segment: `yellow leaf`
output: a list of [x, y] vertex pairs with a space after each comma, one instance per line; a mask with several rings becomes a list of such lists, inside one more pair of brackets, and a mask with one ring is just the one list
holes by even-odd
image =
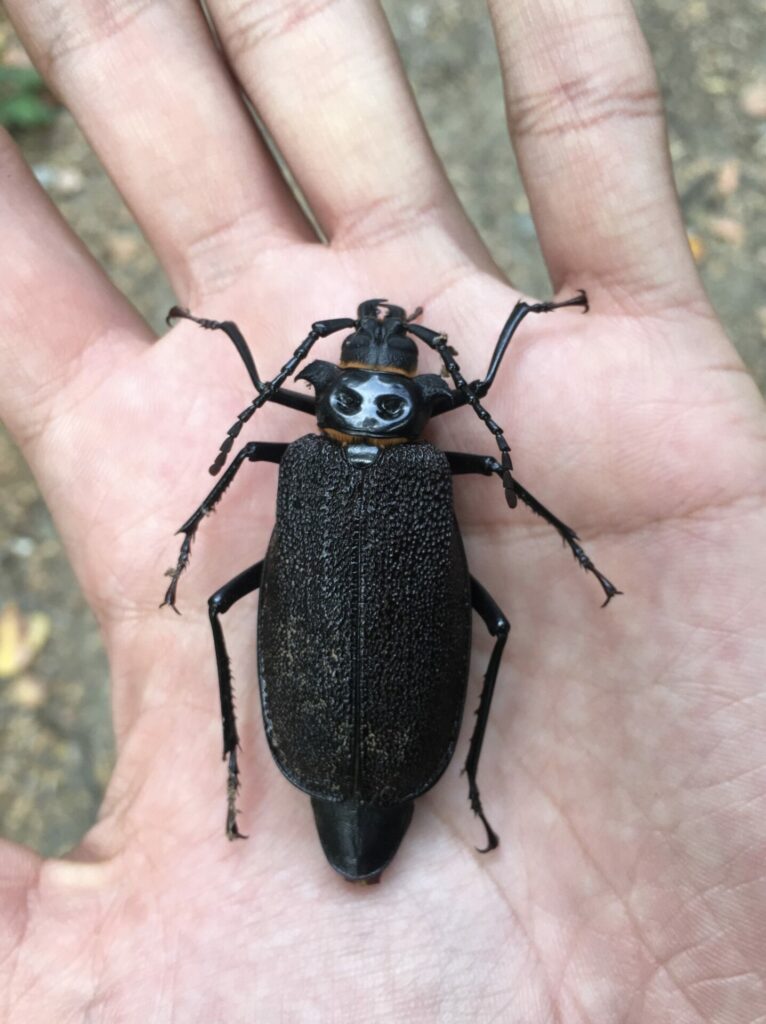
[[12, 678], [27, 669], [47, 642], [51, 629], [51, 622], [48, 616], [37, 611], [24, 616], [14, 603], [8, 603], [0, 611], [0, 678], [7, 679]]
[[695, 263], [699, 264], [705, 258], [706, 252], [704, 243], [702, 239], [696, 232], [689, 230], [687, 234], [689, 244]]

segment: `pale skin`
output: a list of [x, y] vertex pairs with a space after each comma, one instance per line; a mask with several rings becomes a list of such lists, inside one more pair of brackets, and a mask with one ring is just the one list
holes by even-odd
[[[203, 524], [178, 595], [183, 619], [157, 607], [178, 548], [172, 534], [209, 489], [208, 465], [227, 425], [252, 396], [244, 370], [226, 339], [182, 322], [159, 341], [88, 257], [49, 204], [7, 137], [0, 139], [0, 374], [3, 415], [33, 467], [103, 631], [111, 660], [118, 759], [98, 822], [69, 857], [49, 862], [7, 843], [0, 846], [0, 1004], [4, 1021], [374, 1021], [755, 1022], [766, 1008], [766, 737], [764, 620], [766, 431], [763, 402], [702, 293], [677, 210], [652, 64], [631, 10], [622, 0], [490, 2], [504, 73], [511, 131], [556, 297], [587, 289], [592, 311], [566, 310], [525, 321], [485, 402], [507, 432], [518, 479], [579, 533], [598, 566], [625, 592], [602, 611], [598, 583], [580, 571], [553, 532], [524, 509], [508, 510], [497, 479], [460, 478], [455, 498], [472, 568], [513, 622], [479, 774], [484, 804], [502, 845], [487, 857], [458, 772], [468, 735], [439, 787], [422, 800], [399, 856], [376, 888], [347, 885], [323, 861], [306, 798], [278, 775], [262, 736], [254, 667], [254, 598], [226, 616], [242, 733], [240, 819], [249, 841], [231, 843], [224, 837], [225, 779], [206, 598], [222, 583], [263, 555], [272, 519], [276, 469], [246, 465], [215, 516]], [[195, 7], [189, 3], [8, 1], [6, 5], [35, 61], [82, 125], [159, 255], [181, 302], [199, 315], [239, 321], [265, 378], [274, 374], [315, 319], [350, 315], [373, 294], [424, 310], [423, 323], [449, 334], [469, 380], [483, 374], [495, 337], [519, 294], [501, 276], [460, 209], [417, 118], [383, 19], [375, 4], [211, 0], [209, 5], [235, 73], [275, 137], [330, 241], [318, 244], [276, 174]], [[446, 449], [495, 453], [490, 437], [469, 409], [436, 420], [429, 436]], [[269, 407], [251, 421], [242, 439], [288, 440], [312, 428], [307, 416]], [[477, 622], [472, 702], [491, 644]], [[321, 358], [334, 358], [338, 340], [318, 345]]]

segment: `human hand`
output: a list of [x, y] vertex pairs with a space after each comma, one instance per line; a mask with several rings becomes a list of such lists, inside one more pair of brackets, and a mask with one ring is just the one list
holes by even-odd
[[[764, 406], [701, 293], [675, 203], [652, 67], [631, 12], [619, 1], [546, 3], [492, 3], [505, 75], [511, 127], [546, 260], [557, 294], [587, 288], [591, 313], [562, 312], [524, 324], [486, 402], [513, 445], [518, 478], [583, 536], [589, 553], [627, 595], [600, 612], [600, 593], [532, 514], [507, 509], [497, 480], [457, 480], [458, 511], [472, 567], [513, 621], [480, 772], [484, 805], [503, 845], [485, 858], [472, 849], [483, 838], [454, 771], [422, 801], [403, 848], [377, 889], [347, 886], [326, 867], [306, 799], [281, 779], [266, 749], [257, 704], [251, 613], [243, 606], [226, 624], [238, 682], [246, 843], [226, 843], [214, 666], [205, 617], [207, 595], [263, 552], [273, 518], [274, 470], [249, 466], [202, 532], [179, 596], [184, 619], [157, 610], [177, 526], [203, 496], [219, 436], [252, 395], [227, 341], [183, 323], [158, 342], [62, 225], [7, 139], [2, 142], [0, 349], [3, 415], [33, 465], [86, 593], [100, 619], [111, 659], [118, 760], [99, 822], [69, 859], [44, 862], [6, 843], [0, 850], [4, 900], [0, 941], [8, 1021], [154, 1018], [160, 1020], [389, 1019], [726, 1021], [754, 1019], [761, 1004], [766, 928], [759, 903], [765, 851], [762, 599]], [[378, 10], [370, 4], [209, 3], [235, 72], [274, 136], [331, 242], [318, 245], [272, 166], [197, 12], [161, 4], [10, 2], [7, 6], [37, 63], [83, 126], [165, 265], [181, 303], [203, 316], [238, 320], [266, 377], [278, 368], [314, 319], [352, 314], [359, 300], [375, 294], [426, 310], [422, 322], [449, 333], [468, 379], [483, 372], [499, 328], [516, 300], [457, 205], [425, 139]], [[444, 448], [493, 453], [482, 425], [466, 410], [434, 421], [432, 436]], [[257, 420], [258, 438], [287, 441], [308, 428], [305, 417], [272, 408]], [[477, 629], [477, 674], [490, 649]]]

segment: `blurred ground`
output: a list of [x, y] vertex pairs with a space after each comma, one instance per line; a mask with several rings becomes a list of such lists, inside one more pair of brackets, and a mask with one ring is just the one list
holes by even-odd
[[[75, 843], [93, 820], [110, 770], [112, 751], [107, 692], [107, 669], [94, 621], [83, 602], [34, 481], [7, 436], [0, 431], [0, 721], [0, 832], [43, 852], [60, 853]], [[765, 0], [638, 0], [637, 9], [656, 61], [667, 104], [670, 139], [677, 182], [692, 246], [708, 291], [733, 340], [761, 386], [766, 390], [766, 294], [761, 284], [766, 268], [766, 8]], [[524, 291], [545, 295], [550, 290], [506, 136], [498, 66], [484, 6], [449, 0], [384, 0], [427, 124], [462, 199], [500, 263]], [[144, 241], [68, 114], [62, 110], [49, 127], [23, 131], [18, 140], [38, 177], [74, 227], [117, 283], [158, 330], [173, 298]], [[0, 68], [23, 66], [26, 60], [0, 8]], [[22, 618], [6, 606], [16, 601]], [[3, 648], [15, 656], [5, 665]]]

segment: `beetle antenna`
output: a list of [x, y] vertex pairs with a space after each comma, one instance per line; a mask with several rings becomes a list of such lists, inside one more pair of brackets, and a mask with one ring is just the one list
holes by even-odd
[[493, 435], [501, 455], [502, 479], [506, 501], [510, 509], [517, 506], [517, 498], [512, 473], [513, 468], [510, 453], [510, 447], [506, 440], [502, 429], [483, 406], [479, 398], [463, 376], [445, 334], [438, 334], [419, 325], [407, 323], [405, 330], [421, 340], [438, 353], [455, 386], [461, 393], [477, 415]]
[[257, 396], [237, 417], [219, 448], [218, 454], [209, 469], [210, 475], [217, 475], [224, 466], [226, 459], [243, 427], [260, 407], [271, 399], [306, 356], [315, 342], [325, 335], [317, 329], [321, 325], [314, 325], [307, 336], [273, 379], [262, 383]]
[[296, 349], [291, 357], [272, 380], [261, 382], [258, 395], [239, 415], [227, 432], [226, 437], [220, 446], [218, 454], [209, 469], [210, 475], [217, 475], [224, 466], [226, 459], [243, 427], [258, 409], [271, 399], [306, 357], [317, 340], [340, 330], [358, 326], [358, 322], [348, 318], [339, 318], [314, 323], [309, 333]]

